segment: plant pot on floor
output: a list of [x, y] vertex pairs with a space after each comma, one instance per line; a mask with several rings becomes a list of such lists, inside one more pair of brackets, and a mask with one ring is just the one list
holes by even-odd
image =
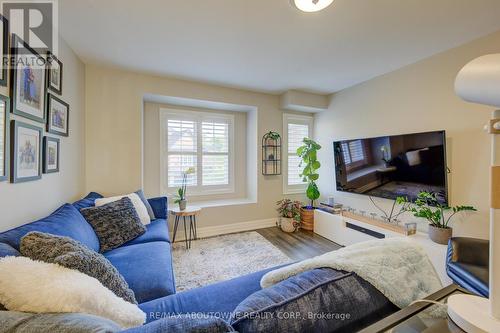
[[453, 230], [452, 228], [439, 228], [429, 224], [429, 228], [428, 233], [431, 240], [439, 244], [447, 245], [449, 240], [452, 236]]
[[280, 227], [282, 231], [289, 233], [292, 233], [296, 231], [297, 229], [297, 222], [292, 218], [279, 217], [278, 226]]
[[179, 203], [179, 209], [182, 211], [186, 210], [187, 204], [187, 200], [180, 200]]
[[303, 207], [301, 210], [301, 227], [303, 230], [312, 231], [314, 230], [314, 210], [316, 209], [309, 207]]

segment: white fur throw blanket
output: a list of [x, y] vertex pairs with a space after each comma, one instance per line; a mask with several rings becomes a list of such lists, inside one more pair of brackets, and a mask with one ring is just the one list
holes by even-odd
[[426, 297], [442, 288], [441, 282], [431, 262], [424, 250], [420, 246], [405, 239], [385, 239], [359, 243], [272, 271], [263, 276], [261, 280], [261, 288], [266, 288], [290, 277], [315, 268], [329, 268], [346, 271], [353, 272], [371, 284], [389, 299], [392, 303], [401, 308], [407, 307], [412, 302]]

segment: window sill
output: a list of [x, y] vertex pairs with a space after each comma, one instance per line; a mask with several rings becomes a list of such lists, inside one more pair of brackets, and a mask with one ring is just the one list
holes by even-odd
[[254, 200], [246, 198], [241, 198], [239, 199], [226, 199], [216, 200], [198, 201], [188, 202], [188, 204], [192, 204], [194, 206], [202, 208], [220, 207], [229, 206], [245, 205], [252, 204], [257, 204], [256, 200]]

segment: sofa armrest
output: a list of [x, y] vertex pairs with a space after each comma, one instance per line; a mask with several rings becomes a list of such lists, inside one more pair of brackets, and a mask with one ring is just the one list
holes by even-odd
[[480, 239], [461, 237], [455, 237], [449, 240], [447, 258], [447, 262], [454, 262], [479, 266], [488, 267], [489, 265], [489, 241]]
[[153, 212], [156, 218], [158, 218], [167, 219], [168, 215], [168, 201], [167, 197], [159, 197], [157, 198], [147, 199], [150, 204], [153, 210]]

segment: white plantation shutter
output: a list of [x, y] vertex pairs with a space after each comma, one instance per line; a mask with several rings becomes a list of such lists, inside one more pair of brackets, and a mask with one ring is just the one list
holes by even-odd
[[297, 149], [303, 145], [303, 139], [312, 136], [312, 118], [308, 117], [289, 115], [284, 115], [284, 124], [286, 151], [286, 178], [284, 182], [284, 193], [293, 193], [298, 191], [302, 191], [305, 186], [303, 179], [300, 175], [302, 172], [302, 167], [299, 167], [301, 159], [297, 154]]
[[348, 165], [356, 162], [363, 161], [365, 158], [365, 154], [362, 140], [354, 140], [356, 141], [351, 141], [342, 143], [342, 151], [344, 159], [345, 164]]
[[162, 183], [168, 193], [175, 193], [182, 183], [183, 173], [190, 168], [195, 168], [195, 173], [188, 175], [188, 194], [210, 194], [211, 192], [226, 193], [234, 190], [232, 182], [232, 141], [232, 129], [234, 121], [233, 117], [229, 115], [220, 115], [212, 113], [161, 110], [163, 138]]
[[229, 185], [229, 122], [213, 121], [202, 123], [202, 147], [203, 151], [202, 172], [202, 186], [213, 185]]

